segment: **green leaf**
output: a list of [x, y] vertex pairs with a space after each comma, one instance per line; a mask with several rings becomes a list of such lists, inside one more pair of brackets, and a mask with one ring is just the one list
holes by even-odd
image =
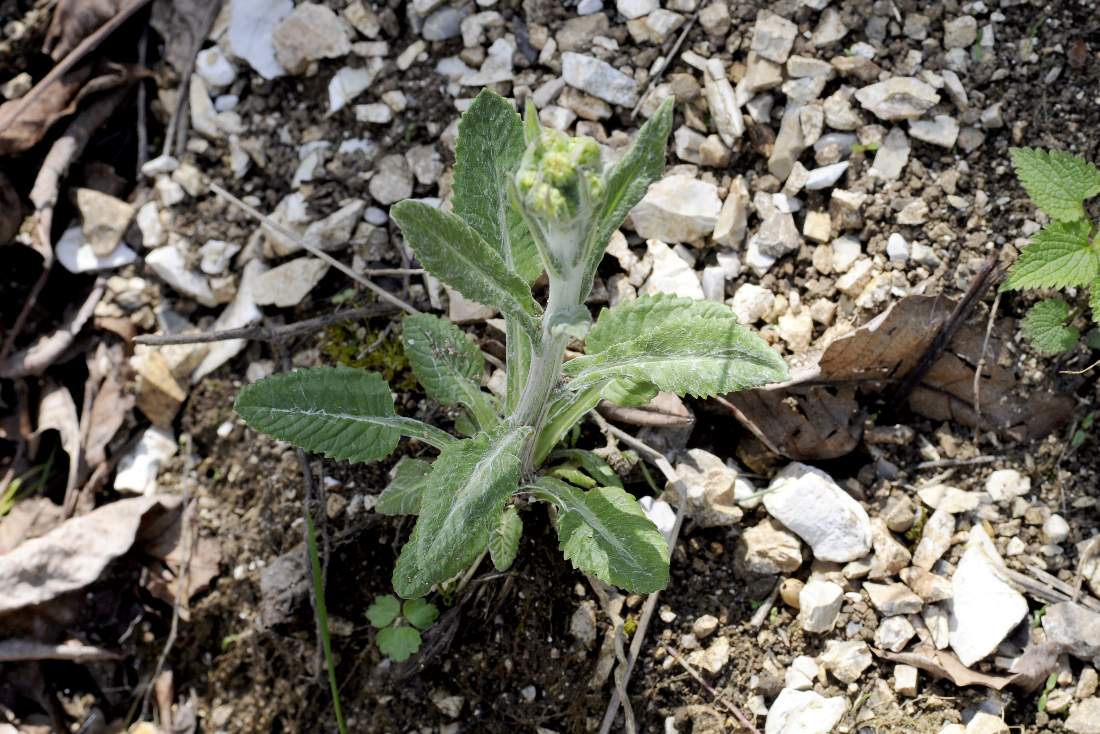
[[1088, 285], [1100, 275], [1100, 257], [1089, 242], [1090, 224], [1085, 220], [1070, 222], [1052, 222], [1035, 235], [1031, 243], [1024, 247], [1017, 262], [1013, 265], [1008, 278], [1001, 287], [1002, 291], [1023, 289], [1056, 288]]
[[657, 293], [622, 302], [611, 309], [602, 309], [595, 324], [588, 333], [586, 340], [586, 353], [593, 354], [601, 352], [616, 344], [628, 341], [675, 321], [689, 319], [737, 319], [730, 306], [715, 301], [690, 299], [666, 293]]
[[603, 390], [602, 397], [615, 404], [625, 407], [638, 407], [646, 405], [656, 397], [659, 391], [656, 385], [647, 381], [635, 381], [627, 379], [611, 380]]
[[575, 304], [567, 308], [555, 312], [550, 321], [549, 328], [552, 335], [558, 336], [565, 334], [579, 339], [584, 338], [592, 323], [591, 316], [586, 306], [582, 304]]
[[537, 497], [555, 505], [559, 512], [556, 523], [561, 550], [577, 569], [633, 593], [651, 593], [665, 588], [669, 580], [669, 549], [667, 543], [656, 527], [645, 515], [633, 496], [618, 488], [602, 487], [585, 492], [550, 477], [541, 477], [534, 491]]
[[622, 488], [622, 483], [617, 473], [602, 458], [590, 451], [578, 449], [558, 449], [551, 454], [551, 460], [568, 461], [579, 466], [602, 486]]
[[418, 514], [422, 496], [427, 487], [427, 481], [432, 466], [429, 462], [404, 456], [390, 471], [391, 480], [381, 494], [375, 506], [375, 511], [384, 515], [393, 515]]
[[479, 349], [463, 331], [450, 322], [429, 314], [419, 314], [406, 317], [403, 322], [403, 341], [405, 352], [414, 373], [428, 396], [444, 405], [462, 404], [470, 409], [479, 423], [487, 429], [498, 421], [486, 395], [481, 390], [480, 381], [485, 369], [484, 359]]
[[535, 316], [540, 310], [531, 295], [529, 286], [475, 230], [454, 214], [442, 211], [420, 201], [406, 200], [391, 206], [390, 214], [400, 227], [407, 242], [425, 268], [470, 300], [499, 309], [504, 315], [518, 319], [531, 334], [536, 332]]
[[503, 425], [494, 431], [456, 442], [443, 450], [432, 466], [427, 489], [421, 501], [419, 519], [409, 540], [402, 550], [393, 573], [394, 590], [402, 597], [413, 598], [425, 595], [434, 584], [447, 580], [469, 566], [486, 547], [506, 503], [517, 487], [520, 473], [522, 448], [531, 431], [529, 427], [509, 428]]
[[505, 413], [509, 414], [513, 412], [518, 404], [528, 378], [532, 353], [532, 341], [530, 335], [513, 320], [507, 320], [506, 325], [506, 382]]
[[1023, 186], [1036, 205], [1055, 219], [1067, 222], [1084, 218], [1085, 214], [1082, 202], [1100, 193], [1100, 169], [1084, 159], [1062, 151], [1027, 148], [1011, 148], [1010, 153], [1014, 167]]
[[650, 381], [660, 389], [680, 395], [707, 397], [780, 381], [787, 378], [787, 364], [760, 337], [729, 319], [703, 319], [694, 321], [675, 321], [630, 341], [617, 344], [597, 354], [578, 357], [565, 364], [563, 372], [572, 379], [568, 386], [575, 391], [616, 379], [627, 379], [639, 382]]
[[368, 608], [366, 612], [366, 615], [371, 625], [376, 628], [383, 628], [389, 626], [399, 616], [401, 609], [401, 604], [399, 600], [392, 595], [385, 595], [376, 598]]
[[585, 243], [583, 260], [584, 270], [582, 281], [589, 289], [612, 234], [618, 229], [631, 209], [643, 198], [651, 183], [660, 177], [664, 169], [667, 140], [673, 124], [674, 98], [670, 97], [664, 101], [657, 111], [641, 128], [627, 152], [611, 170], [606, 177], [605, 193], [594, 219], [594, 224]]
[[534, 467], [541, 466], [546, 457], [564, 436], [592, 409], [598, 404], [605, 385], [598, 385], [581, 391], [573, 391], [566, 388], [556, 390], [552, 395], [546, 420], [536, 442], [533, 460]]
[[420, 630], [424, 630], [432, 624], [439, 616], [439, 610], [435, 605], [421, 598], [416, 599], [410, 599], [405, 601], [402, 608], [402, 613], [405, 619], [412, 625]]
[[388, 627], [379, 631], [376, 638], [376, 644], [382, 653], [395, 662], [402, 662], [406, 660], [419, 650], [422, 641], [419, 632], [414, 628], [406, 626]]
[[454, 194], [452, 200], [455, 213], [478, 232], [508, 266], [529, 284], [535, 280], [543, 270], [530, 233], [520, 213], [513, 208], [508, 191], [508, 183], [518, 167], [526, 147], [524, 125], [511, 102], [485, 88], [462, 116], [459, 124], [454, 172]]
[[1053, 299], [1039, 302], [1028, 311], [1021, 323], [1021, 330], [1037, 351], [1046, 354], [1055, 354], [1069, 351], [1075, 347], [1080, 337], [1079, 330], [1067, 324], [1069, 313], [1068, 305], [1062, 299]]
[[519, 544], [523, 530], [523, 524], [515, 507], [509, 506], [502, 513], [498, 524], [493, 530], [489, 540], [489, 553], [494, 566], [499, 571], [504, 571], [511, 567], [518, 552]]
[[548, 475], [585, 489], [590, 489], [599, 486], [597, 482], [579, 469], [574, 466], [568, 465], [555, 467], [550, 470]]
[[373, 461], [385, 457], [392, 452], [402, 434], [418, 438], [440, 448], [454, 441], [453, 437], [436, 428], [412, 419], [396, 416], [393, 411], [393, 397], [384, 379], [376, 373], [340, 366], [308, 369], [274, 375], [246, 387], [240, 393], [234, 405], [235, 410], [252, 428], [310, 451], [320, 453], [330, 458], [355, 462]]
[[1096, 278], [1090, 285], [1089, 305], [1092, 314], [1092, 318], [1095, 323], [1100, 324], [1100, 278]]
[[540, 138], [541, 134], [541, 125], [539, 119], [537, 110], [532, 99], [528, 97], [525, 103], [523, 122], [525, 144], [529, 145]]

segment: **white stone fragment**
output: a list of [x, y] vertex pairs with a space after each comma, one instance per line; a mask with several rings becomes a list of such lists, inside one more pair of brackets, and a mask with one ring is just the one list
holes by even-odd
[[340, 58], [352, 52], [348, 25], [326, 6], [317, 3], [303, 2], [295, 6], [292, 12], [275, 27], [272, 36], [277, 60], [289, 74], [298, 75], [305, 72], [310, 61], [328, 58]]
[[959, 123], [953, 117], [946, 115], [937, 115], [931, 120], [911, 120], [909, 124], [909, 132], [911, 136], [919, 140], [948, 149], [954, 147], [960, 131]]
[[971, 529], [966, 549], [952, 578], [953, 599], [947, 602], [950, 622], [950, 646], [964, 665], [970, 666], [994, 652], [998, 646], [1028, 614], [1027, 600], [1005, 580], [1005, 566], [992, 541], [979, 524]]
[[344, 67], [337, 71], [330, 81], [328, 88], [329, 104], [329, 112], [333, 113], [341, 109], [357, 96], [370, 87], [384, 63], [382, 59], [369, 59], [366, 67]]
[[[249, 261], [244, 268], [236, 294], [233, 300], [222, 312], [210, 327], [214, 331], [242, 328], [260, 320], [263, 314], [254, 302], [252, 293], [256, 279], [267, 270], [266, 266], [258, 259]], [[205, 376], [220, 367], [241, 352], [249, 342], [243, 338], [216, 342], [212, 344], [203, 359], [191, 374], [191, 383], [195, 384]]]
[[863, 87], [854, 94], [863, 107], [881, 119], [890, 121], [917, 118], [937, 103], [940, 99], [934, 88], [914, 77], [895, 77]]
[[157, 475], [162, 465], [177, 452], [177, 442], [171, 431], [152, 426], [143, 432], [137, 445], [120, 460], [113, 487], [116, 491], [133, 493], [140, 495], [154, 495], [157, 489]]
[[812, 577], [803, 587], [799, 593], [799, 623], [804, 632], [815, 634], [829, 633], [834, 627], [844, 600], [844, 589], [836, 583]]
[[637, 102], [638, 94], [637, 82], [611, 65], [592, 56], [565, 51], [562, 55], [562, 77], [568, 85], [597, 97], [609, 103], [631, 108]]
[[671, 248], [661, 240], [651, 239], [647, 241], [647, 257], [652, 263], [652, 270], [647, 280], [639, 290], [639, 294], [669, 293], [698, 300], [705, 299], [702, 287], [693, 268]]
[[849, 161], [845, 161], [810, 170], [807, 175], [804, 188], [809, 191], [819, 190], [828, 188], [834, 185], [849, 167]]
[[826, 698], [813, 691], [800, 691], [784, 688], [769, 708], [765, 724], [764, 734], [830, 734], [843, 717], [847, 707], [847, 700], [842, 696]]
[[986, 481], [985, 489], [995, 502], [1001, 502], [1024, 496], [1031, 492], [1031, 482], [1030, 477], [1025, 476], [1015, 469], [1005, 469], [992, 472]]
[[809, 544], [818, 560], [848, 562], [864, 556], [871, 550], [872, 536], [869, 516], [860, 504], [836, 484], [828, 474], [816, 468], [794, 461], [776, 475], [763, 499], [763, 503], [769, 514], [791, 530]]
[[244, 60], [266, 80], [285, 75], [286, 71], [277, 59], [272, 36], [275, 28], [294, 8], [293, 0], [231, 0], [228, 33], [229, 45], [234, 55]]
[[691, 242], [700, 240], [711, 235], [715, 228], [722, 206], [715, 184], [689, 176], [679, 174], [666, 177], [651, 186], [643, 199], [635, 206], [630, 215], [636, 232], [645, 239], [655, 239], [671, 243]]
[[327, 262], [313, 257], [300, 257], [267, 271], [258, 277], [254, 285], [253, 300], [258, 305], [273, 305], [279, 307], [295, 306], [302, 301], [327, 272], [330, 266]]
[[118, 244], [108, 255], [97, 255], [92, 245], [88, 242], [79, 225], [66, 229], [55, 246], [55, 253], [60, 264], [71, 273], [95, 272], [115, 269], [134, 262], [137, 258], [135, 252], [125, 244]]
[[184, 254], [179, 246], [170, 244], [156, 249], [145, 256], [145, 262], [156, 274], [176, 291], [197, 301], [204, 306], [216, 306], [218, 301], [207, 278], [189, 268]]

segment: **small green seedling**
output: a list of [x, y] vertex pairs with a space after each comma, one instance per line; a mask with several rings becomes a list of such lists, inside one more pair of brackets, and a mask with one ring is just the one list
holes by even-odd
[[403, 662], [418, 651], [422, 642], [420, 632], [428, 628], [439, 617], [439, 611], [434, 605], [423, 599], [410, 599], [402, 603], [393, 595], [385, 595], [376, 598], [366, 612], [370, 624], [377, 629], [376, 644], [381, 652], [395, 662]]
[[[1100, 194], [1100, 170], [1088, 161], [1068, 153], [1027, 148], [1012, 148], [1010, 152], [1015, 170], [1023, 186], [1035, 204], [1052, 219], [1021, 252], [1000, 290], [1088, 288], [1093, 321], [1100, 324], [1100, 238], [1084, 207], [1085, 201]], [[1022, 331], [1038, 352], [1056, 354], [1072, 350], [1080, 341], [1081, 331], [1074, 323], [1083, 308], [1072, 308], [1063, 298], [1042, 300], [1029, 310], [1021, 324]]]
[[[423, 313], [403, 319], [403, 347], [411, 368], [429, 398], [456, 410], [455, 436], [435, 426], [395, 414], [393, 394], [380, 374], [348, 368], [316, 368], [273, 376], [245, 388], [236, 401], [236, 410], [252, 428], [334, 459], [363, 463], [391, 455], [404, 435], [439, 450], [435, 461], [406, 457], [397, 466], [375, 509], [382, 514], [417, 514], [417, 522], [395, 565], [392, 581], [398, 596], [420, 598], [467, 570], [487, 552], [498, 570], [508, 569], [515, 558], [523, 528], [516, 500], [549, 504], [563, 554], [577, 569], [634, 593], [649, 593], [667, 586], [670, 549], [662, 535], [602, 461], [588, 451], [554, 451], [601, 398], [623, 405], [644, 404], [660, 391], [706, 397], [787, 379], [786, 364], [761, 338], [739, 324], [728, 306], [665, 295], [642, 297], [602, 311], [593, 324], [586, 302], [609, 240], [663, 169], [667, 140], [673, 121], [673, 99], [667, 99], [612, 166], [597, 141], [542, 128], [531, 104], [522, 120], [508, 100], [484, 90], [459, 121], [451, 212], [414, 199], [400, 202], [389, 211], [422, 266], [466, 298], [495, 308], [506, 320], [506, 387], [500, 397], [484, 390], [486, 362], [476, 344], [451, 322]], [[585, 354], [565, 362], [566, 344], [586, 337]], [[548, 295], [544, 304], [536, 301], [531, 287], [545, 272]]]

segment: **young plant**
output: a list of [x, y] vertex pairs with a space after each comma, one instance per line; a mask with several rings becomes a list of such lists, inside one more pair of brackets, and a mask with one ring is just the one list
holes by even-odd
[[[531, 104], [522, 120], [508, 101], [484, 90], [460, 120], [454, 175], [453, 213], [413, 199], [395, 204], [390, 212], [423, 267], [464, 296], [501, 311], [506, 321], [506, 388], [499, 398], [482, 389], [486, 364], [476, 344], [452, 323], [426, 314], [405, 317], [402, 337], [409, 363], [428, 397], [460, 411], [456, 437], [436, 427], [394, 413], [393, 396], [379, 374], [346, 368], [317, 368], [276, 375], [243, 389], [235, 409], [252, 428], [334, 459], [358, 462], [376, 461], [392, 453], [403, 435], [439, 450], [434, 462], [405, 457], [376, 504], [380, 513], [417, 515], [417, 522], [395, 565], [392, 580], [397, 595], [416, 599], [465, 571], [487, 551], [498, 570], [511, 566], [522, 532], [517, 499], [549, 504], [564, 555], [578, 569], [632, 592], [647, 593], [666, 587], [670, 548], [636, 501], [593, 453], [578, 451], [553, 453], [561, 439], [603, 398], [631, 406], [646, 402], [659, 391], [706, 397], [786, 379], [786, 364], [763, 340], [738, 324], [731, 309], [721, 304], [660, 295], [644, 297], [602, 311], [594, 324], [585, 304], [609, 239], [662, 170], [673, 114], [672, 99], [664, 103], [614, 165], [607, 165], [597, 141], [541, 128]], [[586, 353], [565, 363], [566, 343], [587, 335]], [[545, 271], [549, 290], [545, 306], [535, 301], [531, 286]]]
[[403, 662], [418, 651], [422, 642], [420, 632], [428, 628], [440, 615], [436, 606], [422, 599], [408, 599], [403, 604], [393, 595], [385, 595], [376, 598], [368, 608], [366, 614], [371, 625], [377, 629], [376, 644], [381, 652], [395, 662]]
[[[1011, 148], [1010, 153], [1017, 176], [1034, 203], [1052, 219], [1021, 252], [1000, 290], [1088, 288], [1093, 321], [1100, 322], [1100, 239], [1084, 208], [1083, 202], [1100, 194], [1100, 170], [1088, 161], [1068, 153], [1027, 148]], [[1061, 298], [1041, 300], [1028, 311], [1020, 325], [1024, 334], [1039, 352], [1053, 354], [1069, 351], [1079, 342], [1080, 330], [1073, 324], [1083, 308], [1072, 308]]]

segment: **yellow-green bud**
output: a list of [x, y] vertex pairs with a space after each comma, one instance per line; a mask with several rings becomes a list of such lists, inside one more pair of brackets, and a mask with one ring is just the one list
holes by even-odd
[[601, 154], [600, 146], [595, 140], [585, 137], [572, 138], [556, 130], [543, 128], [540, 137], [528, 149], [516, 175], [516, 184], [523, 204], [532, 214], [562, 223], [573, 219], [588, 207], [590, 202], [584, 200], [600, 194], [603, 188]]

